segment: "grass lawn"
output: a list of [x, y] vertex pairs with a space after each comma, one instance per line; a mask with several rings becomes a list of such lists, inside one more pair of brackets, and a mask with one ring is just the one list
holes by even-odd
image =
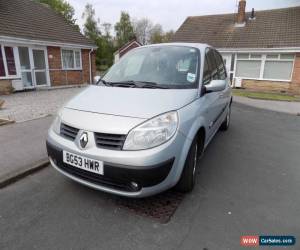
[[239, 89], [233, 89], [233, 95], [237, 96], [241, 96], [256, 99], [268, 100], [283, 101], [300, 101], [300, 96], [294, 96], [286, 94], [276, 93], [258, 92], [251, 91]]

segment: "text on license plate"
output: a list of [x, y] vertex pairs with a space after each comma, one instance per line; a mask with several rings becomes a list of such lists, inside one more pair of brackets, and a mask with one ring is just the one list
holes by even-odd
[[88, 158], [78, 155], [65, 151], [63, 151], [63, 162], [65, 163], [84, 170], [98, 174], [103, 175], [103, 162], [101, 161], [96, 160]]

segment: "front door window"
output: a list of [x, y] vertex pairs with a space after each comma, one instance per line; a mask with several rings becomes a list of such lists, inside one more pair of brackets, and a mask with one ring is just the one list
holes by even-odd
[[19, 50], [19, 54], [21, 69], [22, 80], [25, 88], [28, 88], [37, 86], [46, 85], [47, 83], [47, 72], [45, 50], [43, 49], [34, 49], [26, 47], [19, 47], [18, 50]]
[[34, 65], [34, 70], [35, 84], [38, 85], [46, 85], [47, 83], [46, 70], [45, 55], [45, 51], [43, 50], [32, 49]]
[[19, 52], [19, 56], [21, 69], [22, 82], [23, 80], [24, 87], [33, 87], [33, 82], [31, 66], [29, 52], [29, 48], [27, 47], [20, 47], [18, 48]]

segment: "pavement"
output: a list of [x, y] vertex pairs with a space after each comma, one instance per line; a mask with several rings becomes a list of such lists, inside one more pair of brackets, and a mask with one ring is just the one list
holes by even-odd
[[59, 108], [71, 98], [78, 93], [84, 89], [85, 85], [82, 87], [79, 86], [70, 88], [58, 88], [47, 90], [41, 90], [20, 92], [5, 96], [0, 96], [0, 99], [5, 101], [3, 109], [0, 109], [0, 118], [6, 119], [13, 120], [17, 122], [21, 122], [56, 114]]
[[34, 170], [44, 166], [44, 164], [48, 162], [45, 147], [45, 142], [47, 134], [47, 131], [54, 117], [47, 117], [45, 118], [19, 123], [15, 123], [10, 125], [0, 126], [0, 143], [1, 147], [0, 154], [0, 187], [6, 185], [27, 173], [28, 174]]
[[[297, 245], [286, 249], [299, 249], [300, 229], [300, 195], [300, 169], [300, 117], [292, 115], [258, 109], [235, 103], [232, 110], [232, 122], [229, 131], [218, 133], [207, 148], [197, 171], [197, 183], [194, 191], [184, 197], [170, 221], [165, 224], [127, 209], [112, 201], [112, 196], [82, 186], [67, 179], [50, 167], [44, 169], [0, 190], [0, 249], [144, 249], [227, 250], [243, 249], [240, 245], [240, 235], [292, 235], [296, 237]], [[266, 249], [285, 249], [281, 247], [263, 248]], [[152, 210], [151, 204], [147, 209]]]
[[300, 102], [277, 101], [267, 100], [262, 100], [244, 97], [238, 96], [234, 96], [233, 100], [236, 102], [244, 104], [250, 106], [263, 109], [275, 111], [280, 112], [297, 115], [300, 115]]

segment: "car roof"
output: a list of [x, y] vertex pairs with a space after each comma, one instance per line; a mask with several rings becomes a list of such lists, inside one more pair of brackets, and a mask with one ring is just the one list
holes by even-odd
[[188, 47], [192, 47], [197, 48], [201, 50], [205, 50], [207, 47], [211, 47], [210, 45], [202, 43], [183, 43], [175, 42], [177, 43], [173, 42], [175, 43], [163, 43], [147, 45], [142, 46], [137, 48], [138, 50], [138, 48], [153, 47], [170, 46], [177, 46]]

